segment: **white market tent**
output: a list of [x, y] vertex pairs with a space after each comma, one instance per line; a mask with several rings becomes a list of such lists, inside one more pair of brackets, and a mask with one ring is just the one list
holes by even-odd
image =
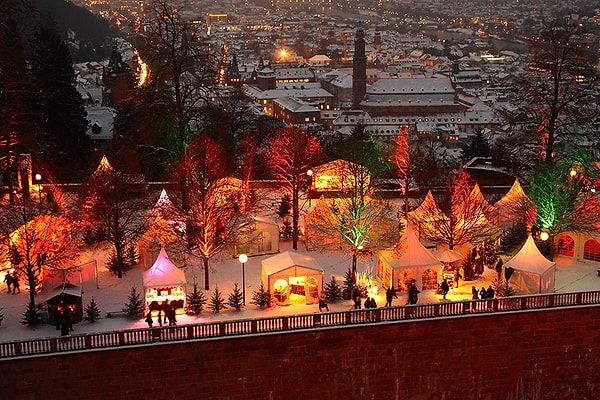
[[318, 302], [323, 286], [323, 278], [324, 272], [320, 265], [313, 257], [303, 254], [291, 251], [286, 251], [265, 259], [261, 261], [262, 271], [262, 282], [264, 289], [269, 291], [274, 298], [277, 304], [283, 305], [287, 305], [292, 303], [295, 298], [298, 302], [303, 300], [307, 304], [312, 304]]
[[548, 293], [553, 293], [555, 288], [555, 277], [556, 263], [544, 257], [537, 247], [531, 235], [530, 234], [525, 243], [516, 255], [503, 265], [506, 277], [507, 270], [512, 269], [512, 274], [507, 281], [514, 287], [517, 294]]
[[245, 254], [249, 256], [278, 253], [280, 249], [279, 242], [279, 227], [276, 222], [266, 217], [255, 215], [249, 215], [239, 227], [232, 246], [232, 250], [233, 256], [237, 258], [241, 254]]
[[171, 306], [180, 309], [184, 309], [186, 299], [185, 290], [187, 282], [184, 271], [173, 264], [169, 258], [164, 248], [162, 248], [155, 262], [148, 270], [143, 273], [143, 283], [145, 292], [146, 304], [151, 311], [160, 309], [164, 301], [168, 301]]
[[377, 277], [382, 282], [385, 287], [392, 287], [400, 291], [406, 291], [411, 280], [414, 279], [416, 286], [419, 290], [430, 289], [432, 285], [437, 289], [438, 275], [442, 268], [442, 264], [439, 259], [422, 244], [420, 242], [410, 224], [396, 245], [392, 247], [378, 252], [377, 271]]

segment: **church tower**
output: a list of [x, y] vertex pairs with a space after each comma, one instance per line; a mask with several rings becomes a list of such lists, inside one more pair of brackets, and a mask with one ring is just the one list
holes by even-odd
[[104, 92], [102, 105], [118, 109], [129, 102], [135, 85], [134, 75], [130, 68], [123, 60], [115, 44], [113, 44], [111, 56], [108, 64], [103, 73]]
[[366, 93], [366, 60], [365, 47], [364, 30], [359, 26], [356, 32], [354, 53], [353, 60], [353, 76], [352, 83], [353, 81], [352, 94], [352, 106], [354, 109], [358, 109], [360, 104]]

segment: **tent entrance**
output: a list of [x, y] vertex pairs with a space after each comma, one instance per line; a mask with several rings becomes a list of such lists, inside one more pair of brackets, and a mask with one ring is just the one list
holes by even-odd
[[275, 281], [273, 285], [273, 293], [275, 300], [278, 304], [311, 304], [317, 302], [319, 297], [318, 279], [313, 276], [291, 276], [286, 279], [280, 278]]

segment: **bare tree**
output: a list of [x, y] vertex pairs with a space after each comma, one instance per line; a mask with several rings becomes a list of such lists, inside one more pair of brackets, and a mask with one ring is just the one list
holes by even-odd
[[429, 192], [426, 200], [419, 207], [409, 214], [411, 222], [419, 228], [420, 236], [434, 242], [446, 244], [451, 249], [458, 245], [469, 243], [477, 243], [500, 234], [500, 230], [491, 223], [486, 216], [490, 209], [490, 204], [474, 190], [474, 186], [468, 174], [461, 169], [453, 173], [445, 196], [440, 204], [436, 203]]
[[318, 164], [321, 159], [321, 149], [319, 141], [304, 130], [298, 129], [285, 128], [277, 131], [270, 141], [266, 151], [266, 161], [273, 176], [281, 181], [285, 190], [291, 195], [292, 205], [292, 234], [294, 251], [298, 248], [300, 205], [299, 199], [301, 190], [308, 190], [308, 170]]

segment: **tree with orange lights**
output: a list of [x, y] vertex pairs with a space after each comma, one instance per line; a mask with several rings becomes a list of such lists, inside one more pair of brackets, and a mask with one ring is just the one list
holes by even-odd
[[463, 170], [455, 170], [451, 176], [445, 195], [438, 204], [428, 192], [427, 199], [416, 209], [409, 214], [410, 220], [418, 228], [420, 237], [438, 243], [442, 243], [452, 249], [456, 246], [469, 243], [476, 244], [499, 235], [501, 231], [486, 218], [490, 211], [490, 205], [484, 197], [480, 195], [467, 172]]
[[309, 177], [308, 170], [320, 162], [322, 155], [320, 141], [305, 130], [294, 128], [284, 128], [276, 131], [270, 141], [265, 153], [266, 162], [273, 176], [282, 182], [284, 190], [291, 195], [292, 205], [292, 237], [294, 250], [298, 249], [299, 227], [299, 218], [302, 206], [299, 202], [301, 190], [308, 190]]
[[77, 238], [77, 228], [70, 219], [64, 216], [41, 214], [39, 208], [20, 205], [16, 206], [6, 205], [0, 205], [0, 256], [5, 263], [9, 263], [16, 274], [25, 280], [29, 289], [29, 302], [28, 309], [32, 310], [36, 307], [35, 294], [41, 283], [42, 274], [44, 269], [57, 270], [68, 270], [71, 266], [70, 262], [78, 255], [80, 243]]
[[187, 237], [190, 253], [202, 259], [203, 263], [205, 282], [205, 289], [209, 290], [209, 260], [219, 253], [231, 243], [238, 228], [243, 221], [245, 213], [243, 192], [240, 181], [231, 177], [226, 166], [222, 148], [207, 137], [201, 136], [192, 141], [185, 156], [180, 163], [177, 170], [180, 182], [187, 185], [190, 207], [188, 212]]
[[113, 246], [108, 266], [120, 279], [136, 262], [136, 241], [146, 230], [146, 221], [141, 214], [150, 207], [147, 200], [136, 195], [134, 191], [136, 186], [140, 185], [140, 176], [124, 173], [111, 166], [105, 156], [99, 166], [84, 185], [84, 190], [79, 200], [81, 208], [81, 215], [84, 222], [88, 237], [95, 241], [106, 240]]
[[411, 151], [411, 143], [408, 131], [407, 129], [402, 129], [395, 143], [391, 159], [396, 169], [396, 177], [403, 182], [404, 189], [404, 212], [407, 217], [409, 210], [409, 195], [411, 187], [415, 184], [415, 175], [417, 167], [415, 155]]

